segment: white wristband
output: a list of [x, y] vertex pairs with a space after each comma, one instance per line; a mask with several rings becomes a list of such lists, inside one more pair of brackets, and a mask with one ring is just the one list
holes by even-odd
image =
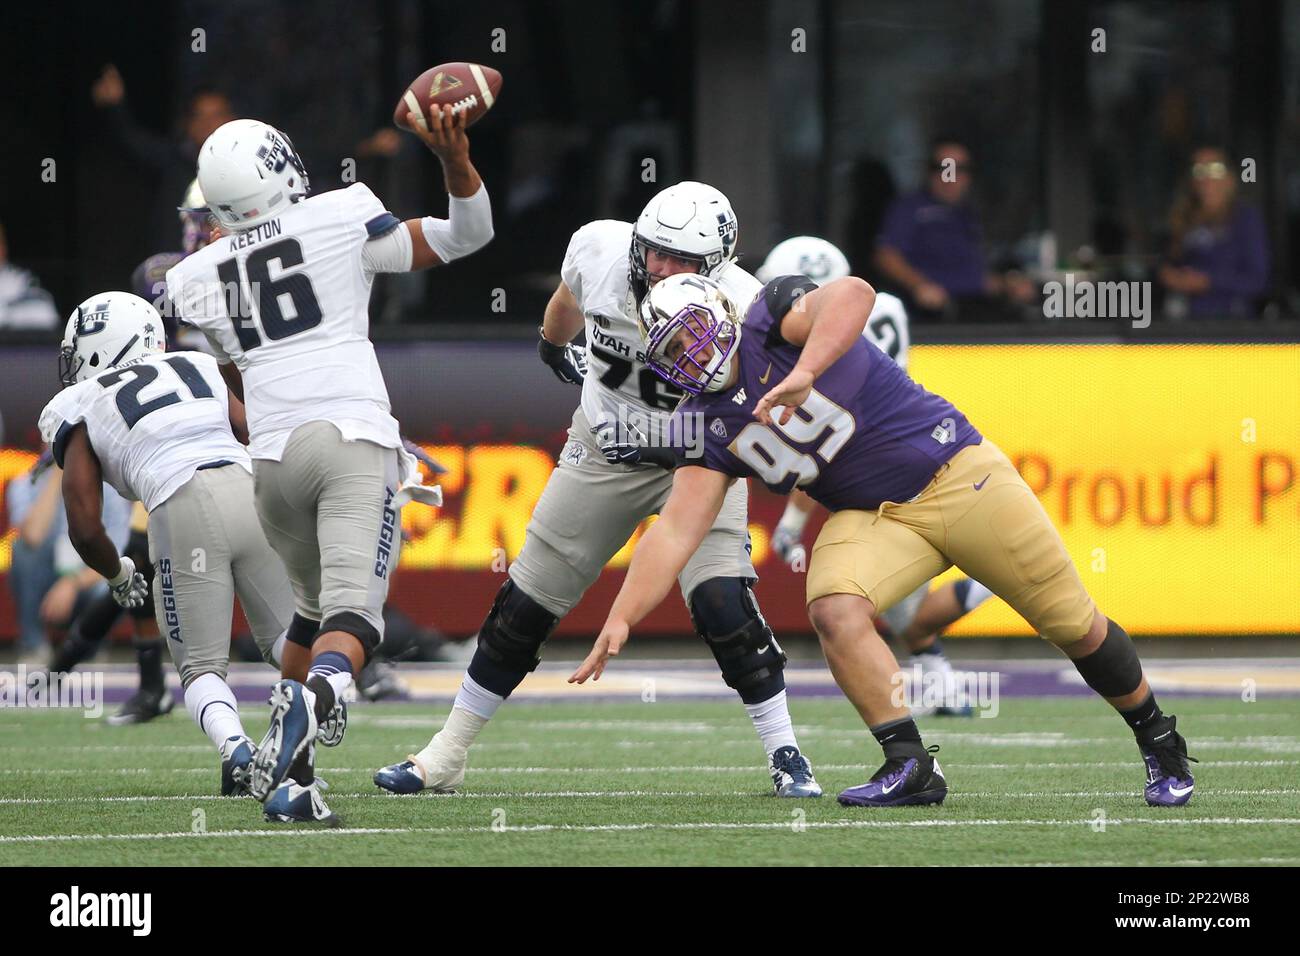
[[108, 579], [110, 587], [117, 588], [129, 581], [134, 570], [126, 561], [120, 559], [118, 572], [112, 577]]

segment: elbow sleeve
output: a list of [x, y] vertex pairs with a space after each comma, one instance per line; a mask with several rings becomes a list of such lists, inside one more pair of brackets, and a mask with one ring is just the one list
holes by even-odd
[[483, 184], [474, 195], [466, 198], [449, 197], [449, 217], [445, 220], [428, 217], [421, 219], [422, 232], [431, 249], [446, 263], [468, 255], [485, 246], [493, 237], [491, 206], [486, 188]]

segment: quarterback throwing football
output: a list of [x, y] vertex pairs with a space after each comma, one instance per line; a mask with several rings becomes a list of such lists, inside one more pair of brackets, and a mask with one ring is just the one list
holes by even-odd
[[383, 604], [400, 546], [400, 508], [409, 499], [441, 503], [436, 489], [422, 487], [415, 458], [405, 450], [369, 334], [368, 302], [374, 275], [444, 265], [482, 248], [494, 235], [487, 191], [469, 158], [465, 113], [443, 107], [429, 124], [413, 124], [413, 131], [440, 160], [449, 197], [449, 218], [397, 219], [363, 183], [309, 197], [306, 169], [287, 136], [263, 122], [236, 119], [215, 131], [200, 150], [197, 176], [202, 193], [226, 235], [173, 267], [165, 281], [180, 318], [205, 333], [231, 391], [246, 402], [257, 515], [292, 584], [296, 609], [283, 662], [285, 677], [272, 691], [270, 728], [257, 750], [249, 775], [249, 790], [277, 820], [334, 821], [315, 787], [313, 764], [316, 733], [383, 638]]

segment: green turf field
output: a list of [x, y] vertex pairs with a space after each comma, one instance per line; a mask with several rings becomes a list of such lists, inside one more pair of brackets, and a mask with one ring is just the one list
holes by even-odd
[[[1300, 698], [1249, 702], [1222, 697], [1166, 700], [1196, 757], [1197, 793], [1182, 810], [1147, 808], [1140, 797], [1143, 771], [1130, 733], [1102, 703], [1086, 699], [1004, 699], [997, 719], [922, 719], [926, 742], [937, 743], [951, 789], [943, 807], [866, 810], [839, 807], [834, 793], [866, 779], [878, 762], [878, 749], [842, 699], [793, 699], [800, 741], [828, 795], [820, 800], [778, 801], [771, 797], [757, 739], [735, 702], [509, 704], [485, 732], [473, 754], [463, 795], [400, 797], [383, 794], [370, 782], [373, 769], [421, 747], [446, 710], [422, 705], [358, 705], [341, 748], [320, 752], [320, 774], [332, 785], [325, 798], [346, 826], [333, 830], [265, 824], [255, 801], [218, 798], [215, 754], [182, 711], [142, 727], [114, 728], [66, 711], [0, 710], [0, 865], [128, 865], [303, 864], [305, 845], [328, 847], [331, 863], [364, 865], [581, 864], [936, 864], [1298, 864], [1300, 856]], [[242, 711], [254, 737], [265, 727], [262, 708]]]

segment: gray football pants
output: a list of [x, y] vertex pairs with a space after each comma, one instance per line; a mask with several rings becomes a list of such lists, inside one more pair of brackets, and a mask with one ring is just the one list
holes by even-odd
[[[509, 568], [511, 580], [549, 612], [561, 617], [568, 613], [645, 518], [660, 512], [672, 488], [672, 473], [653, 466], [610, 465], [602, 455], [580, 406], [575, 412], [560, 459], [532, 513], [522, 551]], [[747, 484], [742, 479], [731, 485], [715, 523], [678, 578], [687, 607], [696, 586], [714, 577], [758, 578], [751, 561], [747, 521]]]
[[268, 543], [254, 511], [253, 479], [240, 465], [233, 464], [200, 470], [183, 486], [150, 513], [148, 531], [150, 558], [155, 565], [154, 596], [157, 622], [185, 686], [203, 674], [214, 673], [225, 679], [228, 670], [234, 598], [238, 597], [263, 658], [272, 664], [271, 647], [289, 625], [293, 609], [293, 598], [283, 565]]

